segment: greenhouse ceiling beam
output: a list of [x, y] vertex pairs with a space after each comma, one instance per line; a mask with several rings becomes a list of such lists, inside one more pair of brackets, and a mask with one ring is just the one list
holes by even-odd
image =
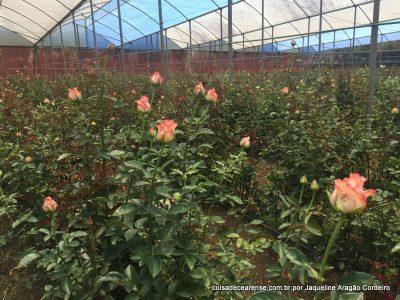
[[81, 5], [87, 1], [88, 0], [81, 0], [78, 4], [71, 9], [68, 13], [49, 30], [33, 45], [36, 46], [50, 33], [60, 25], [72, 15]]

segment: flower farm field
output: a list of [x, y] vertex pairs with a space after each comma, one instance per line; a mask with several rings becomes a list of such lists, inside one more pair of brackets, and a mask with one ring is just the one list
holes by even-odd
[[[80, 75], [60, 76], [54, 79], [19, 75], [0, 79], [0, 284], [2, 299], [207, 299], [400, 299], [400, 69], [396, 67], [379, 68], [373, 114], [367, 116], [368, 84], [368, 68], [326, 69], [251, 74], [238, 71], [230, 84], [226, 74], [202, 75], [170, 75], [167, 86], [159, 73], [130, 77], [123, 81], [119, 74]], [[235, 290], [233, 286], [256, 286], [351, 286], [353, 290], [325, 291], [284, 290], [278, 291]], [[375, 287], [381, 291], [367, 291]]]

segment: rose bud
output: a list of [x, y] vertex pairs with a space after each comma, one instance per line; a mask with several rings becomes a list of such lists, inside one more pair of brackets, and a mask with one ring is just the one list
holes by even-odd
[[211, 89], [206, 92], [205, 99], [212, 102], [216, 103], [218, 100], [218, 95], [215, 89], [216, 88], [213, 88]]
[[43, 104], [49, 104], [52, 102], [47, 98], [46, 97], [43, 101], [42, 100]]
[[204, 95], [205, 94], [205, 90], [203, 86], [202, 82], [200, 82], [196, 84], [194, 88], [194, 93], [196, 96], [200, 94]]
[[307, 178], [306, 175], [303, 175], [300, 180], [300, 183], [303, 184], [307, 184], [308, 180], [307, 182]]
[[150, 136], [155, 137], [156, 135], [157, 134], [155, 129], [154, 128], [150, 128], [149, 132]]
[[80, 99], [82, 98], [81, 93], [76, 87], [73, 87], [68, 89], [69, 93], [68, 94], [68, 98], [71, 100], [75, 100]]
[[391, 113], [394, 114], [398, 114], [399, 113], [399, 109], [397, 107], [393, 107], [395, 108], [392, 108]]
[[240, 146], [246, 149], [250, 147], [250, 138], [248, 135], [247, 137], [243, 137], [240, 142]]
[[335, 187], [333, 192], [330, 196], [330, 201], [333, 207], [337, 210], [342, 212], [346, 214], [351, 213], [356, 213], [362, 211], [366, 206], [366, 199], [370, 196], [374, 195], [376, 191], [372, 189], [364, 190], [363, 186], [366, 180], [363, 176], [361, 176], [357, 173], [351, 173], [349, 177], [350, 178], [338, 179], [335, 180]]
[[313, 180], [310, 186], [310, 189], [314, 191], [317, 191], [319, 188], [319, 186], [316, 180]]
[[33, 160], [34, 159], [30, 156], [26, 156], [28, 157], [25, 157], [25, 162], [27, 163], [31, 163]]
[[160, 85], [162, 84], [164, 80], [161, 74], [157, 71], [155, 72], [154, 72], [152, 76], [150, 78], [150, 82], [154, 85]]
[[281, 92], [284, 94], [288, 94], [289, 92], [289, 87], [286, 86], [282, 88]]
[[151, 109], [151, 104], [149, 102], [149, 98], [147, 96], [143, 96], [138, 100], [136, 102], [137, 106], [137, 110], [143, 113], [146, 113], [150, 111]]
[[57, 208], [58, 204], [49, 196], [48, 196], [44, 199], [43, 204], [43, 210], [46, 212], [50, 212], [48, 211], [54, 212]]

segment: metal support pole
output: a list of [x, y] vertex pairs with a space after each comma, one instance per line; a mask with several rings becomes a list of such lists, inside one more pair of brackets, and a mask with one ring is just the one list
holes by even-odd
[[232, 12], [232, 0], [228, 0], [228, 44], [229, 48], [228, 61], [228, 69], [229, 81], [231, 82], [233, 78], [233, 47], [232, 43], [233, 39], [233, 31]]
[[38, 75], [38, 68], [39, 70], [38, 65], [38, 47], [36, 44], [33, 49], [34, 55], [34, 75]]
[[355, 4], [354, 9], [355, 7], [354, 14], [354, 20], [353, 24], [354, 26], [353, 30], [352, 45], [352, 58], [351, 65], [354, 66], [355, 54], [355, 40], [356, 28], [357, 12], [357, 7]]
[[158, 4], [159, 20], [159, 43], [160, 41], [159, 49], [161, 52], [161, 61], [163, 70], [164, 78], [166, 78], [166, 63], [164, 46], [164, 42], [163, 31], [164, 33], [163, 24], [162, 4], [162, 0], [158, 0]]
[[[119, 29], [120, 49], [120, 57], [119, 62], [120, 60], [122, 73], [123, 88], [125, 88], [125, 82], [126, 84], [125, 75], [125, 62], [124, 49], [123, 34], [122, 21], [120, 0], [117, 0], [117, 8]], [[147, 36], [146, 38], [146, 48], [147, 46]]]
[[165, 78], [166, 82], [168, 80], [169, 72], [169, 65], [168, 60], [169, 62], [168, 44], [168, 39], [167, 30], [166, 28], [164, 33], [165, 39], [165, 66], [166, 64], [165, 73]]
[[308, 17], [308, 22], [307, 37], [307, 53], [309, 53], [310, 49], [309, 50], [310, 44], [310, 27], [311, 19], [312, 18]]
[[223, 22], [222, 13], [222, 9], [220, 9], [220, 56], [221, 72], [224, 72], [224, 48], [223, 29]]
[[99, 67], [98, 65], [99, 61], [97, 45], [96, 36], [95, 23], [94, 18], [93, 1], [94, 0], [90, 0], [90, 4], [91, 18], [92, 26], [93, 42], [95, 53], [96, 65], [96, 69], [100, 68]]
[[192, 58], [193, 60], [192, 53], [192, 23], [190, 19], [189, 22], [189, 53], [189, 73], [192, 73]]
[[323, 16], [322, 18], [323, 12], [323, 0], [320, 0], [320, 4], [319, 21], [319, 35], [318, 52], [318, 64], [319, 66], [321, 61], [320, 56], [322, 40], [322, 32]]
[[209, 63], [209, 72], [210, 74], [212, 69], [211, 56], [211, 40], [209, 43], [209, 53], [208, 57]]
[[[54, 70], [55, 66], [54, 51], [52, 39], [52, 32], [49, 33], [50, 47], [51, 47], [50, 50], [51, 66], [51, 70], [52, 68], [54, 73]], [[51, 75], [51, 71], [50, 69], [50, 73]]]
[[76, 49], [77, 63], [77, 69], [79, 69], [80, 61], [79, 46], [78, 37], [78, 33], [75, 18], [75, 14], [73, 11], [72, 16], [74, 31], [74, 37]]
[[264, 15], [265, 7], [265, 0], [262, 0], [262, 4], [261, 19], [262, 17], [261, 24], [261, 68], [263, 71], [264, 67], [264, 49], [263, 49], [265, 38], [265, 31], [264, 33], [265, 21]]
[[64, 69], [64, 74], [68, 73], [67, 72], [66, 63], [65, 50], [62, 31], [61, 23], [59, 26], [61, 42], [62, 50], [63, 63]]
[[369, 69], [370, 67], [369, 86], [369, 97], [367, 105], [367, 128], [370, 133], [371, 129], [372, 121], [371, 115], [373, 111], [373, 102], [375, 94], [376, 82], [376, 72], [377, 68], [376, 64], [377, 54], [377, 45], [379, 25], [378, 26], [379, 21], [380, 7], [380, 0], [374, 0], [373, 23], [371, 30], [371, 37], [370, 58], [370, 62]]

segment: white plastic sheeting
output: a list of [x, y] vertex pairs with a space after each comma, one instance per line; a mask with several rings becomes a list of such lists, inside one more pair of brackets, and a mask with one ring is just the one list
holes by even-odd
[[[41, 40], [43, 45], [93, 47], [93, 31], [90, 1], [72, 0], [0, 0], [0, 45], [21, 45], [30, 46]], [[233, 6], [233, 40], [235, 49], [258, 46], [262, 44], [262, 15], [264, 15], [264, 44], [290, 39], [292, 35], [303, 39], [310, 33], [317, 33], [320, 29], [320, 0], [235, 0]], [[226, 43], [228, 35], [228, 17], [227, 0], [162, 0], [165, 34], [176, 47], [185, 48], [191, 44], [195, 46], [210, 43], [217, 45], [221, 40]], [[122, 21], [123, 43], [150, 41], [159, 30], [158, 9], [158, 0], [120, 0]], [[334, 30], [372, 23], [373, 0], [322, 0], [322, 30]], [[110, 42], [120, 45], [119, 26], [116, 0], [92, 0], [97, 44], [105, 45]], [[381, 0], [380, 21], [400, 19], [400, 0]], [[54, 28], [60, 21], [65, 19], [61, 26], [64, 42], [61, 41], [60, 28]], [[52, 34], [46, 34], [53, 28]], [[75, 8], [73, 15], [69, 13]], [[76, 27], [72, 24], [74, 18]], [[261, 11], [264, 3], [264, 12]]]

